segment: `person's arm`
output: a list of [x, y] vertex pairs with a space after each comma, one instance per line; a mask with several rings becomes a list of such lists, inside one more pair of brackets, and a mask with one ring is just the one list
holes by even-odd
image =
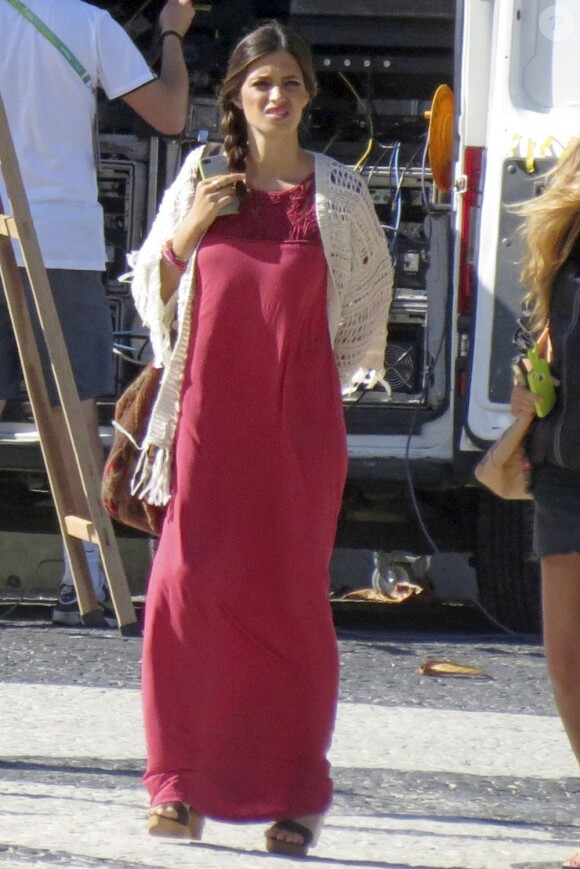
[[175, 232], [172, 239], [165, 239], [169, 249], [164, 248], [160, 264], [160, 294], [165, 305], [174, 293], [192, 255], [204, 234], [219, 214], [220, 210], [231, 203], [235, 197], [235, 187], [236, 183], [245, 181], [245, 175], [241, 173], [232, 173], [227, 175], [217, 176], [207, 180], [200, 180], [196, 185], [195, 195], [191, 208]]
[[[171, 328], [179, 287], [184, 288], [191, 277], [193, 266], [191, 257], [201, 237], [220, 209], [233, 199], [233, 184], [245, 177], [242, 173], [235, 173], [232, 178], [212, 178], [213, 188], [209, 182], [198, 181], [198, 165], [203, 153], [203, 146], [188, 155], [176, 179], [164, 195], [158, 212], [148, 234], [139, 251], [133, 252], [129, 258], [132, 273], [131, 290], [136, 308], [144, 324], [149, 327], [156, 361], [161, 362], [171, 352]], [[163, 249], [168, 241], [173, 243], [175, 257], [183, 263], [190, 260], [185, 273], [179, 268], [171, 267], [163, 255]], [[201, 184], [203, 188], [198, 194], [198, 188]], [[194, 207], [197, 192], [197, 203]]]
[[534, 395], [526, 386], [521, 383], [515, 383], [512, 389], [510, 400], [510, 410], [513, 416], [518, 419], [524, 420], [536, 415], [535, 405], [538, 400], [538, 396]]
[[[187, 116], [189, 89], [189, 81], [181, 41], [176, 35], [171, 34], [162, 38], [162, 63], [159, 78], [146, 84], [141, 87], [122, 96], [123, 100], [149, 124], [159, 131], [167, 135], [178, 135], [183, 129]], [[195, 15], [191, 0], [167, 0], [160, 16], [161, 32], [174, 31], [184, 37]]]

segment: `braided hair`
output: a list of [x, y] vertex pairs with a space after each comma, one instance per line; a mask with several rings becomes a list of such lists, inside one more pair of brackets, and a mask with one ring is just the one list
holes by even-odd
[[248, 152], [248, 138], [246, 121], [242, 111], [234, 104], [234, 99], [238, 97], [250, 64], [262, 57], [280, 51], [285, 51], [292, 55], [301, 69], [306, 89], [311, 99], [317, 94], [317, 84], [311, 54], [306, 44], [296, 32], [276, 21], [270, 21], [260, 26], [242, 39], [234, 49], [231, 55], [225, 77], [218, 92], [219, 101], [222, 114], [221, 129], [224, 135], [224, 148], [230, 167], [233, 171], [245, 171], [245, 165]]

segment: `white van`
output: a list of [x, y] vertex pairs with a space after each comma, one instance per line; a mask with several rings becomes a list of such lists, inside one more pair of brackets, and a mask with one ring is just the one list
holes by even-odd
[[[568, 141], [580, 133], [580, 91], [577, 48], [580, 35], [580, 3], [576, 0], [527, 0], [520, 2], [501, 0], [495, 3], [477, 2], [465, 4], [471, 10], [472, 51], [464, 50], [464, 58], [475, 54], [483, 34], [489, 43], [490, 72], [484, 126], [478, 127], [470, 107], [471, 79], [467, 77], [458, 123], [463, 166], [469, 164], [470, 147], [484, 146], [481, 197], [477, 217], [478, 227], [473, 257], [476, 284], [469, 340], [468, 389], [459, 442], [462, 454], [494, 440], [510, 421], [507, 408], [511, 386], [512, 338], [520, 311], [522, 288], [519, 282], [517, 221], [509, 205], [536, 195], [542, 190], [542, 174], [552, 167]], [[531, 504], [507, 503], [481, 493], [478, 498], [478, 536], [476, 564], [481, 599], [512, 627], [532, 629], [539, 625], [539, 568], [531, 553]], [[464, 196], [458, 211], [464, 222], [466, 204]], [[464, 275], [458, 274], [458, 292], [461, 299]], [[458, 165], [458, 179], [466, 171]]]
[[[539, 568], [531, 553], [531, 503], [503, 502], [474, 485], [472, 469], [482, 452], [510, 422], [511, 363], [523, 289], [519, 283], [518, 220], [509, 206], [539, 193], [544, 174], [580, 128], [577, 42], [580, 35], [580, 2], [576, 0], [465, 0], [461, 2], [364, 3], [365, 15], [381, 7], [388, 30], [398, 32], [398, 39], [381, 33], [382, 45], [371, 61], [401, 68], [398, 86], [403, 95], [418, 99], [417, 116], [431, 84], [431, 143], [427, 153], [410, 160], [380, 159], [375, 150], [362, 167], [379, 211], [388, 200], [386, 222], [397, 262], [395, 295], [390, 317], [387, 359], [391, 395], [378, 390], [353, 397], [344, 404], [349, 433], [350, 472], [338, 540], [341, 544], [411, 552], [463, 551], [472, 553], [481, 603], [503, 624], [515, 630], [536, 631], [540, 629]], [[410, 117], [393, 125], [401, 136], [390, 143], [408, 152], [413, 121]], [[307, 37], [317, 32], [310, 2], [299, 4], [306, 18]], [[320, 15], [341, 14], [335, 2], [316, 2]], [[385, 110], [394, 121], [398, 101], [394, 99]], [[330, 39], [335, 38], [338, 24], [327, 19]], [[350, 59], [330, 56], [331, 68]], [[448, 94], [441, 84], [453, 89], [454, 103], [451, 111]], [[450, 29], [454, 35], [450, 54], [445, 51]], [[452, 73], [445, 69], [444, 59], [452, 60]]]
[[[532, 558], [529, 502], [502, 502], [475, 486], [472, 470], [482, 451], [509, 422], [512, 340], [520, 310], [517, 221], [509, 205], [538, 193], [542, 176], [580, 126], [577, 44], [580, 33], [580, 0], [354, 0], [247, 0], [236, 4], [218, 0], [201, 8], [184, 45], [191, 81], [191, 104], [187, 128], [181, 140], [159, 140], [122, 105], [102, 103], [100, 111], [102, 161], [99, 179], [109, 255], [107, 281], [117, 338], [118, 393], [142, 361], [143, 342], [126, 287], [118, 281], [128, 250], [138, 246], [154, 214], [159, 196], [176, 172], [186, 152], [197, 142], [220, 139], [215, 90], [233, 41], [262, 18], [275, 16], [295, 27], [311, 45], [321, 89], [304, 122], [304, 142], [310, 147], [330, 154], [364, 174], [396, 260], [396, 288], [389, 320], [387, 375], [390, 388], [357, 393], [344, 401], [351, 463], [337, 539], [338, 546], [417, 553], [464, 552], [473, 554], [481, 602], [500, 622], [515, 630], [536, 631], [540, 624], [538, 564]], [[22, 529], [34, 514], [35, 493], [42, 490], [42, 464], [22, 402], [0, 422], [0, 482], [26, 500]], [[110, 10], [144, 50], [156, 54], [155, 27], [163, 0], [111, 2], [97, 4]], [[108, 424], [115, 396], [105, 396], [100, 404], [103, 424]], [[0, 533], [10, 521], [0, 498]]]

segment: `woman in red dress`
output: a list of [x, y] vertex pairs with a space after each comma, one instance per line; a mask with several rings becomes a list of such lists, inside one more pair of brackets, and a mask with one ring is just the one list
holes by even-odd
[[[195, 153], [163, 203], [152, 232], [136, 261], [135, 298], [160, 347], [159, 330], [176, 294], [181, 334], [166, 363], [166, 390], [178, 387], [178, 414], [173, 441], [171, 494], [147, 594], [143, 664], [143, 695], [148, 757], [144, 781], [152, 799], [147, 822], [150, 834], [200, 838], [205, 817], [228, 821], [274, 821], [266, 833], [267, 850], [303, 856], [314, 841], [332, 798], [328, 753], [337, 706], [338, 654], [328, 596], [330, 559], [347, 466], [346, 440], [341, 399], [341, 370], [351, 388], [372, 370], [381, 377], [392, 276], [388, 250], [363, 183], [340, 165], [305, 151], [299, 144], [298, 129], [304, 109], [317, 91], [309, 52], [295, 33], [273, 22], [245, 37], [233, 53], [221, 92], [226, 152], [232, 173], [200, 181]], [[238, 212], [221, 216], [220, 211], [235, 201], [241, 184], [244, 192]], [[359, 269], [359, 288], [349, 303], [346, 284]]]

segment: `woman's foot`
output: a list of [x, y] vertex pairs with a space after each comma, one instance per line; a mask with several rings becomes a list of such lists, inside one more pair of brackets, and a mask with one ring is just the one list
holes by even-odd
[[266, 847], [268, 852], [300, 857], [306, 857], [310, 847], [316, 845], [323, 822], [323, 815], [312, 815], [276, 821], [265, 833]]
[[185, 838], [197, 840], [201, 839], [204, 823], [204, 818], [182, 802], [166, 802], [151, 807], [148, 812], [148, 833], [153, 836], [179, 838]]
[[571, 854], [563, 865], [564, 869], [567, 869], [567, 867], [577, 867], [577, 869], [580, 869], [580, 848]]

